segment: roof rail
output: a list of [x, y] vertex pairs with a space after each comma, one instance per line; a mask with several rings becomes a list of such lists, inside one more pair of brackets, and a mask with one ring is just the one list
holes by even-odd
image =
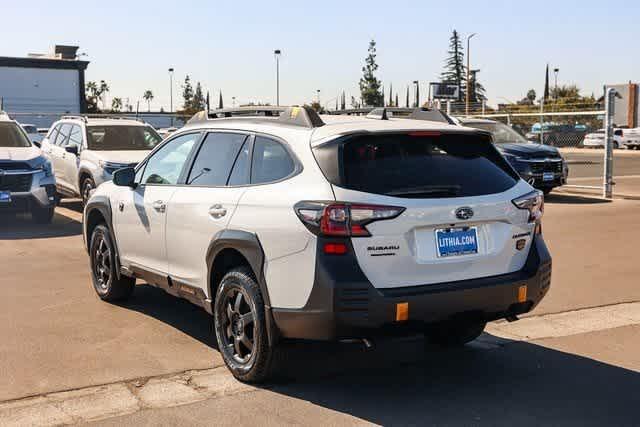
[[60, 120], [80, 120], [85, 122], [86, 124], [87, 120], [87, 117], [79, 115], [65, 115], [60, 118]]
[[195, 114], [186, 124], [202, 123], [217, 119], [225, 118], [254, 119], [257, 117], [278, 117], [269, 123], [299, 126], [309, 128], [314, 128], [322, 126], [325, 124], [315, 110], [307, 106], [299, 107], [259, 106], [244, 106], [246, 107], [227, 108], [214, 110], [208, 112], [203, 110]]
[[122, 120], [130, 120], [137, 121], [143, 123], [147, 123], [140, 117], [123, 116], [121, 115], [115, 116], [107, 114], [90, 114], [92, 115], [83, 116], [81, 116], [86, 118], [84, 119], [99, 119]]

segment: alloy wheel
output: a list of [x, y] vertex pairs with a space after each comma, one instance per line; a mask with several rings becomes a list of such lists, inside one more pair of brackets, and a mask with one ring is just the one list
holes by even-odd
[[255, 314], [252, 307], [248, 300], [247, 295], [239, 288], [234, 287], [225, 292], [223, 305], [224, 309], [222, 326], [223, 332], [221, 337], [226, 351], [230, 354], [237, 363], [245, 364], [250, 360], [253, 354], [254, 344], [255, 320]]
[[103, 290], [108, 290], [109, 282], [111, 275], [111, 257], [109, 247], [106, 242], [104, 237], [100, 235], [97, 245], [95, 245], [95, 250], [93, 260], [94, 273], [99, 286]]

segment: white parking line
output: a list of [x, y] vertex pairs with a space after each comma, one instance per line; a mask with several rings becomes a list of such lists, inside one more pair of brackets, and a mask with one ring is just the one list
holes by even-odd
[[[150, 408], [166, 408], [233, 394], [253, 391], [257, 388], [236, 381], [225, 367], [187, 372], [168, 376], [140, 379], [47, 394], [0, 403], [0, 419], [3, 426], [25, 425], [36, 426], [65, 425], [92, 421], [124, 415]], [[502, 321], [490, 324], [487, 328], [488, 334], [515, 341], [528, 341], [545, 338], [566, 336], [640, 324], [640, 301], [539, 316], [527, 317], [513, 323]], [[474, 346], [483, 349], [497, 349], [502, 345], [487, 345], [496, 339], [486, 335], [475, 342]]]

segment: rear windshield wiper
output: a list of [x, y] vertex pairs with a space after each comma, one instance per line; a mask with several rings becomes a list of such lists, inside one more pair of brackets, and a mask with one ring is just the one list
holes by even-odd
[[457, 185], [452, 185], [448, 186], [423, 186], [400, 189], [395, 190], [385, 193], [386, 195], [393, 196], [412, 196], [427, 195], [432, 196], [437, 195], [454, 196], [458, 194], [461, 190], [461, 186]]

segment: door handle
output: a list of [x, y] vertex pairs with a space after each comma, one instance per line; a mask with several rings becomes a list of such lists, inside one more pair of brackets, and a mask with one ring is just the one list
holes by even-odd
[[209, 210], [209, 213], [212, 217], [217, 219], [222, 217], [226, 215], [227, 211], [222, 205], [218, 204], [215, 204], [217, 205], [213, 205]]
[[162, 200], [158, 200], [152, 203], [152, 207], [157, 211], [161, 213], [164, 213], [166, 210], [166, 205]]

